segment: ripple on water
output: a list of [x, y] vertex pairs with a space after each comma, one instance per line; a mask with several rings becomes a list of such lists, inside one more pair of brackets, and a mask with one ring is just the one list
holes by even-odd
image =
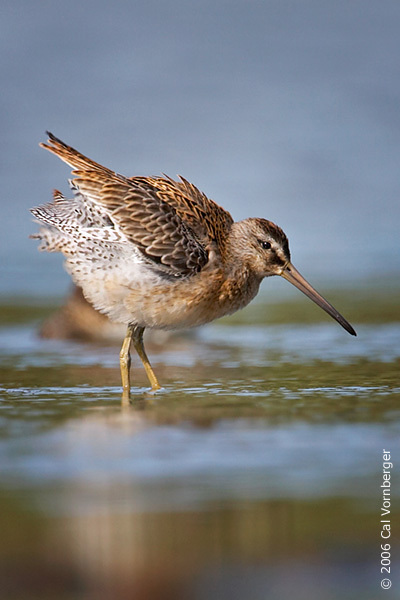
[[201, 339], [207, 343], [244, 348], [248, 351], [248, 358], [253, 361], [260, 357], [265, 357], [265, 353], [270, 349], [271, 355], [267, 355], [273, 362], [275, 354], [279, 361], [283, 359], [293, 362], [303, 362], [313, 360], [322, 360], [342, 363], [361, 358], [386, 362], [390, 362], [400, 357], [400, 322], [380, 325], [362, 325], [357, 328], [357, 338], [349, 336], [338, 327], [330, 324], [302, 325], [297, 324], [285, 325], [258, 325], [232, 326], [216, 324], [201, 329], [199, 333]]
[[[153, 363], [159, 361], [169, 366], [194, 367], [199, 360], [211, 366], [217, 362], [226, 368], [238, 368], [251, 365], [272, 365], [283, 361], [298, 364], [319, 360], [329, 361], [339, 364], [347, 364], [360, 359], [384, 362], [390, 362], [400, 358], [400, 324], [395, 323], [382, 325], [363, 325], [358, 328], [358, 338], [352, 338], [333, 324], [319, 325], [238, 325], [232, 326], [215, 323], [197, 330], [195, 339], [187, 340], [182, 348], [167, 345], [165, 349], [152, 353]], [[3, 364], [22, 369], [33, 367], [52, 367], [61, 364], [87, 366], [98, 365], [109, 368], [118, 366], [118, 347], [79, 343], [71, 341], [44, 340], [37, 337], [34, 326], [0, 327], [0, 357]]]
[[[98, 492], [118, 486], [119, 494], [116, 503], [129, 501], [138, 510], [153, 510], [189, 506], [194, 502], [207, 502], [226, 499], [276, 498], [288, 496], [311, 498], [333, 495], [360, 496], [371, 492], [368, 487], [377, 473], [377, 449], [386, 444], [394, 449], [399, 446], [399, 426], [390, 431], [381, 424], [346, 424], [322, 425], [299, 423], [268, 427], [261, 421], [223, 419], [208, 428], [169, 425], [151, 426], [136, 413], [110, 421], [98, 414], [67, 423], [63, 427], [7, 444], [0, 442], [1, 470], [3, 485], [9, 480], [15, 485], [27, 486], [36, 485], [45, 491], [47, 485], [70, 486], [71, 501], [84, 504], [90, 499], [91, 507]], [[72, 509], [61, 497], [61, 505], [56, 505], [56, 510]], [[151, 490], [155, 485], [159, 493], [152, 495]], [[55, 511], [54, 497], [48, 502]], [[103, 501], [109, 501], [109, 497], [103, 494]]]

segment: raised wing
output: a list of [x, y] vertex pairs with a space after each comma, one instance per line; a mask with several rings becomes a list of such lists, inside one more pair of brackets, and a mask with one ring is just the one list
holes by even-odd
[[181, 177], [179, 182], [166, 177], [154, 178], [139, 177], [127, 178], [89, 159], [48, 132], [49, 138], [48, 143], [40, 145], [58, 156], [73, 168], [72, 186], [77, 189], [85, 201], [91, 204], [91, 211], [96, 204], [102, 212], [106, 211], [110, 218], [129, 240], [133, 242], [148, 259], [163, 270], [176, 275], [190, 275], [199, 271], [208, 263], [210, 249], [223, 253], [224, 241], [233, 222], [231, 215], [205, 196], [194, 186]]

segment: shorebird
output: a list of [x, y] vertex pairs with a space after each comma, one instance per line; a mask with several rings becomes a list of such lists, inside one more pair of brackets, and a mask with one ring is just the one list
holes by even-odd
[[132, 343], [144, 366], [152, 389], [159, 390], [160, 386], [144, 349], [143, 336], [145, 328], [168, 329], [187, 328], [204, 324], [245, 307], [257, 295], [261, 281], [266, 277], [279, 275], [294, 285], [338, 322], [350, 335], [356, 335], [355, 331], [339, 312], [310, 285], [291, 263], [288, 239], [282, 229], [272, 222], [262, 218], [248, 218], [235, 223], [230, 214], [181, 176], [177, 181], [167, 177], [125, 177], [93, 161], [48, 132], [49, 140], [39, 145], [56, 155], [71, 167], [73, 178], [69, 182], [73, 195], [72, 199], [65, 198], [58, 190], [54, 190], [52, 202], [30, 210], [42, 228], [32, 237], [42, 240], [39, 249], [62, 252], [66, 259], [66, 269], [92, 305], [113, 320], [128, 325], [119, 358], [124, 399], [130, 396], [130, 350]]

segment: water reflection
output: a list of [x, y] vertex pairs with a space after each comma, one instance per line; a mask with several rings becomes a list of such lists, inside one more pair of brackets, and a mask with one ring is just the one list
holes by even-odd
[[[166, 351], [156, 346], [151, 347], [152, 360], [166, 387], [161, 394], [148, 394], [143, 371], [136, 364], [133, 370], [135, 385], [132, 403], [121, 404], [116, 347], [37, 339], [35, 323], [19, 324], [0, 328], [0, 565], [0, 588], [9, 598], [82, 598], [205, 599], [297, 597], [299, 584], [304, 597], [344, 598], [371, 597], [370, 590], [375, 589], [379, 491], [382, 447], [390, 448], [394, 456], [400, 455], [399, 382], [400, 331], [398, 325], [364, 324], [356, 346], [343, 345], [343, 338], [326, 325], [269, 326], [245, 327], [228, 323], [203, 329], [195, 335], [169, 341]], [[393, 490], [393, 520], [398, 518], [397, 490]], [[399, 538], [394, 530], [393, 543]]]
[[[92, 515], [137, 515], [163, 514], [168, 522], [170, 513], [203, 513], [227, 506], [245, 509], [259, 502], [271, 503], [288, 499], [319, 504], [339, 497], [363, 504], [363, 511], [376, 510], [374, 490], [379, 477], [379, 452], [384, 445], [396, 450], [399, 446], [399, 422], [394, 416], [399, 402], [386, 404], [394, 422], [389, 426], [379, 422], [383, 412], [366, 414], [361, 401], [353, 409], [351, 399], [339, 404], [333, 424], [323, 413], [320, 402], [314, 402], [305, 410], [288, 402], [271, 412], [261, 409], [252, 411], [242, 400], [241, 416], [218, 400], [213, 413], [212, 402], [197, 402], [192, 409], [177, 410], [184, 397], [169, 400], [168, 394], [158, 403], [144, 401], [119, 408], [118, 396], [111, 402], [81, 399], [76, 395], [56, 401], [1, 402], [0, 476], [2, 493], [24, 501], [28, 512], [37, 511], [42, 522], [77, 518], [79, 522]], [[19, 521], [11, 504], [3, 518]]]
[[[301, 582], [303, 592], [313, 597], [346, 598], [358, 593], [367, 597], [374, 597], [367, 593], [375, 583], [372, 569], [375, 515], [357, 502], [346, 500], [303, 501], [290, 499], [256, 502], [234, 501], [216, 504], [205, 511], [192, 510], [137, 513], [133, 500], [116, 511], [112, 502], [101, 510], [93, 509], [87, 513], [47, 519], [40, 514], [40, 506], [34, 510], [27, 491], [23, 499], [10, 497], [11, 506], [0, 498], [1, 515], [7, 514], [9, 518], [2, 529], [3, 544], [7, 544], [0, 581], [3, 591], [10, 592], [8, 597], [29, 598], [77, 598], [180, 598], [277, 598], [296, 597], [295, 590]], [[25, 539], [13, 535], [14, 529], [32, 534]], [[364, 519], [359, 519], [360, 509]]]

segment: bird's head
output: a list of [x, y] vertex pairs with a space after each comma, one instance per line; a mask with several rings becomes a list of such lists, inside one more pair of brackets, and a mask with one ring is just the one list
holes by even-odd
[[233, 224], [234, 230], [232, 250], [247, 267], [252, 274], [260, 279], [274, 275], [280, 275], [296, 287], [325, 311], [352, 335], [356, 335], [355, 330], [339, 312], [309, 284], [291, 263], [288, 239], [283, 230], [272, 222], [261, 218], [250, 218]]
[[280, 275], [282, 271], [290, 261], [290, 254], [288, 240], [283, 230], [272, 222], [261, 218], [249, 218], [234, 224], [237, 228], [235, 235], [235, 249], [238, 250], [241, 257], [251, 271], [260, 278], [276, 275]]

